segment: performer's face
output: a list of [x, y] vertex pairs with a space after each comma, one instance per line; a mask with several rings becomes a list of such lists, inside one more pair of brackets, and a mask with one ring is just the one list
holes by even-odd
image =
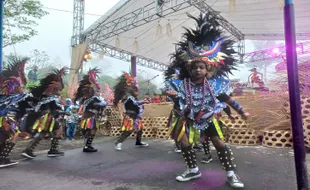
[[139, 96], [139, 90], [137, 88], [133, 88], [132, 92], [132, 96], [137, 97]]
[[61, 96], [61, 94], [62, 88], [57, 88], [55, 95]]
[[17, 84], [14, 88], [14, 93], [19, 94], [20, 94], [24, 92], [24, 88], [21, 86], [17, 86]]
[[193, 62], [192, 65], [191, 72], [193, 77], [197, 78], [195, 79], [200, 79], [205, 77], [207, 73], [207, 71], [206, 64], [204, 62], [200, 61], [196, 62]]
[[18, 78], [20, 85], [15, 85], [14, 88], [14, 93], [18, 94], [23, 93], [24, 93], [24, 84], [22, 82], [21, 78]]

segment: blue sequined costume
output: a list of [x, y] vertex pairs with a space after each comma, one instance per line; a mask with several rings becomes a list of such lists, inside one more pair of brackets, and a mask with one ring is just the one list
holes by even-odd
[[[186, 93], [186, 81], [189, 82], [188, 78], [180, 81], [181, 80], [172, 79], [174, 80], [169, 80], [168, 84], [169, 90], [173, 90], [177, 92], [177, 95], [174, 99], [175, 104], [174, 107], [174, 111], [175, 115], [179, 115], [171, 122], [170, 131], [173, 138], [179, 141], [185, 133], [188, 135], [190, 143], [194, 142], [194, 137], [195, 133], [199, 133], [199, 130], [206, 130], [210, 124], [214, 122], [214, 115], [220, 113], [227, 105], [224, 103], [219, 101], [217, 98], [220, 94], [230, 94], [229, 85], [229, 80], [219, 76], [212, 79], [209, 79], [206, 83], [204, 88], [202, 84], [200, 85], [190, 84], [191, 88], [191, 92], [192, 102], [190, 107], [188, 107], [186, 97], [190, 95]], [[202, 111], [202, 115], [200, 116], [198, 120], [196, 118], [200, 111]], [[203, 97], [203, 89], [205, 89], [205, 96]], [[182, 130], [179, 132], [177, 132], [177, 138], [175, 135], [177, 130]], [[204, 99], [203, 105], [201, 105], [203, 99]]]

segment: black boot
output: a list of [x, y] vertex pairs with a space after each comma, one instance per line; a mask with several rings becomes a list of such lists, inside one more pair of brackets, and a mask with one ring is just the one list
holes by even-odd
[[49, 151], [48, 152], [47, 156], [49, 157], [53, 157], [64, 156], [64, 152], [62, 152], [58, 150], [59, 144], [59, 138], [52, 138], [51, 142], [51, 146]]
[[125, 139], [131, 135], [132, 131], [123, 131], [119, 137], [115, 144], [115, 149], [119, 151], [121, 151], [122, 147], [122, 143], [126, 140]]
[[180, 143], [175, 141], [175, 147], [174, 151], [177, 153], [181, 153], [181, 144]]
[[233, 172], [235, 170], [236, 166], [234, 162], [234, 157], [232, 156], [233, 154], [231, 148], [227, 145], [225, 145], [225, 146], [218, 149], [218, 156], [221, 163], [225, 171], [232, 171], [233, 175], [227, 176], [227, 181], [230, 185], [231, 187], [236, 188], [243, 188], [244, 186], [244, 185], [241, 181], [238, 175]]
[[23, 151], [21, 155], [27, 158], [33, 159], [37, 156], [33, 154], [33, 152], [35, 148], [39, 143], [42, 139], [40, 138], [36, 138], [32, 140], [28, 145], [27, 149]]
[[182, 182], [187, 181], [201, 177], [201, 174], [197, 166], [197, 164], [195, 152], [192, 148], [192, 146], [187, 146], [189, 147], [182, 147], [182, 155], [185, 161], [186, 165], [188, 169], [182, 174], [181, 175], [176, 177], [176, 180]]
[[137, 133], [136, 140], [136, 145], [135, 143], [136, 146], [145, 147], [149, 145], [148, 143], [144, 142], [141, 141], [143, 131], [141, 130], [140, 129]]
[[96, 150], [92, 145], [92, 142], [94, 138], [95, 135], [89, 135], [88, 138], [85, 139], [86, 143], [85, 144], [85, 148], [84, 146], [83, 152], [97, 152], [97, 148]]
[[213, 160], [212, 157], [210, 150], [210, 147], [209, 142], [207, 139], [206, 141], [202, 143], [203, 149], [205, 154], [202, 160], [201, 161], [201, 162], [206, 164], [211, 162]]
[[18, 164], [18, 162], [13, 162], [8, 158], [10, 154], [10, 153], [14, 147], [15, 145], [14, 143], [10, 142], [5, 142], [2, 146], [1, 144], [0, 157], [0, 168], [2, 168]]

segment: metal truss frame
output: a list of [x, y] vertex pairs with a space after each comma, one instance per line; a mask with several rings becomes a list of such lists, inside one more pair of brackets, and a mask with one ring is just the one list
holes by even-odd
[[202, 12], [210, 12], [218, 17], [219, 21], [219, 23], [222, 27], [222, 28], [226, 30], [234, 36], [238, 41], [244, 40], [244, 35], [242, 32], [229, 22], [223, 17], [220, 14], [220, 12], [216, 11], [210, 6], [206, 3], [206, 0], [191, 0], [191, 1], [193, 5], [194, 6]]
[[239, 30], [230, 23], [216, 11], [211, 8], [206, 2], [208, 0], [170, 0], [160, 1], [156, 0], [156, 1], [120, 17], [113, 20], [109, 22], [104, 22], [98, 23], [97, 28], [90, 30], [83, 34], [88, 41], [97, 40], [95, 41], [106, 39], [113, 37], [137, 27], [141, 26], [155, 20], [168, 15], [174, 13], [192, 6], [194, 6], [201, 11], [204, 12], [208, 11], [211, 12], [219, 17], [221, 26], [233, 35], [239, 40], [243, 40], [244, 36]]
[[[286, 46], [279, 46], [281, 47], [276, 47], [279, 51], [276, 53], [272, 52], [274, 51], [272, 50], [276, 48], [271, 48], [253, 52], [247, 53], [244, 55], [243, 60], [244, 63], [250, 63], [262, 61], [278, 59], [286, 56]], [[302, 42], [296, 44], [296, 48], [298, 49], [297, 54], [300, 55], [310, 54], [310, 42]]]
[[191, 6], [188, 2], [188, 0], [165, 0], [160, 7], [158, 3], [154, 2], [135, 10], [127, 14], [113, 20], [109, 22], [100, 22], [97, 27], [84, 33], [86, 39], [90, 41], [95, 40], [99, 40], [107, 39], [125, 32], [137, 27], [141, 26], [155, 20], [173, 13], [187, 8]]
[[136, 57], [136, 61], [137, 65], [138, 65], [150, 68], [156, 70], [160, 71], [164, 71], [166, 70], [168, 66], [164, 64], [154, 60], [138, 55], [134, 55], [130, 52], [113, 47], [114, 46], [95, 44], [97, 43], [93, 43], [89, 45], [89, 49], [93, 52], [100, 53], [104, 52], [105, 55], [115, 58], [125, 61], [129, 62], [131, 61], [131, 57], [134, 56]]
[[[244, 34], [245, 37], [254, 37], [252, 36], [261, 37], [273, 37], [275, 38], [280, 37], [282, 40], [284, 37], [284, 33], [264, 33], [266, 34], [262, 33], [263, 34], [259, 33], [261, 34]], [[310, 39], [310, 33], [296, 33], [296, 37], [298, 38], [299, 37], [303, 37], [304, 40], [305, 38]]]
[[83, 0], [74, 0], [73, 20], [73, 34], [71, 40], [71, 46], [73, 47], [77, 45], [82, 43], [84, 40], [85, 39], [81, 38], [84, 30], [84, 25], [85, 1]]
[[[216, 11], [212, 7], [207, 4], [207, 0], [154, 0], [154, 2], [147, 5], [131, 12], [121, 17], [108, 22], [103, 21], [99, 23], [97, 27], [83, 34], [83, 39], [89, 41], [91, 47], [97, 47], [98, 45], [96, 42], [113, 37], [137, 27], [141, 26], [155, 20], [160, 18], [187, 8], [193, 6], [200, 10], [202, 12], [210, 12], [214, 14], [219, 18], [221, 26], [235, 37], [238, 41], [238, 52], [242, 60], [244, 52], [244, 36], [241, 31], [240, 31], [230, 23]], [[100, 52], [104, 52], [108, 55], [126, 61], [130, 61], [130, 56], [134, 54], [105, 44], [100, 44]], [[137, 64], [143, 66], [162, 71], [167, 67], [165, 64], [146, 58], [142, 56], [137, 56]], [[98, 52], [98, 48], [89, 48], [92, 50]]]

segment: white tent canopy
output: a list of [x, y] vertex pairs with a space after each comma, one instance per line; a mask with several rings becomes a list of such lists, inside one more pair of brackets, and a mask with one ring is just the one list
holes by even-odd
[[[126, 0], [120, 2], [110, 11], [90, 27], [84, 33], [91, 44], [97, 44], [91, 49], [98, 52], [105, 51], [107, 47], [122, 52], [151, 60], [158, 63], [169, 64], [169, 54], [173, 52], [175, 48], [174, 43], [180, 39], [184, 30], [182, 27], [193, 27], [194, 22], [187, 17], [186, 12], [196, 16], [202, 11], [217, 11], [226, 21], [226, 28], [230, 31], [236, 31], [234, 36], [243, 35], [244, 39], [253, 40], [284, 40], [284, 29], [283, 6], [276, 0], [236, 0], [235, 8], [232, 10], [228, 0], [165, 0], [164, 4], [161, 8], [156, 5], [154, 0]], [[297, 0], [295, 4], [296, 31], [298, 40], [306, 40], [310, 39], [310, 0]], [[158, 35], [159, 28], [162, 28], [162, 35]], [[170, 24], [171, 30], [166, 31]], [[170, 31], [173, 35], [168, 35]]]

